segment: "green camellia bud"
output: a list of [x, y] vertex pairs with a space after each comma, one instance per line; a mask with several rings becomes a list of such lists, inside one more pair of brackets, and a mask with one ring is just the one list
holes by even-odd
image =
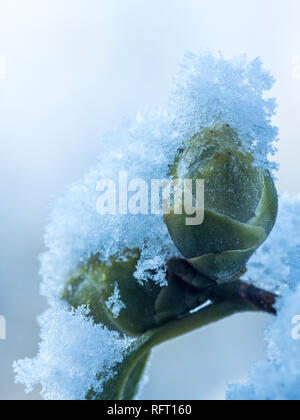
[[108, 264], [101, 261], [99, 255], [92, 257], [87, 264], [78, 268], [68, 281], [62, 296], [71, 306], [76, 308], [82, 305], [89, 305], [90, 313], [96, 323], [102, 323], [110, 329], [132, 336], [138, 336], [156, 326], [155, 311], [155, 302], [161, 290], [161, 288], [152, 282], [148, 282], [144, 285], [139, 284], [134, 275], [139, 257], [139, 251], [127, 251], [121, 256], [112, 258]]
[[74, 308], [84, 305], [88, 306], [92, 317], [95, 323], [101, 323], [111, 330], [134, 337], [140, 336], [145, 332], [187, 313], [207, 300], [207, 291], [205, 290], [210, 283], [205, 282], [201, 290], [195, 288], [171, 273], [168, 274], [168, 286], [162, 288], [150, 280], [141, 285], [134, 276], [137, 264], [141, 253], [137, 250], [124, 252], [121, 256], [111, 258], [109, 263], [102, 262], [98, 254], [91, 258], [87, 264], [79, 267], [68, 280], [61, 297]]
[[236, 133], [229, 125], [225, 124], [211, 129], [204, 129], [192, 138], [184, 150], [180, 151], [172, 169], [171, 175], [177, 179], [203, 179], [205, 183], [205, 203], [204, 222], [198, 226], [186, 226], [186, 214], [175, 214], [174, 210], [164, 218], [171, 236], [182, 255], [203, 275], [221, 284], [235, 280], [241, 276], [249, 259], [255, 251], [266, 239], [270, 233], [275, 223], [278, 209], [278, 198], [272, 177], [270, 173], [255, 166], [252, 155], [241, 151], [240, 143]]

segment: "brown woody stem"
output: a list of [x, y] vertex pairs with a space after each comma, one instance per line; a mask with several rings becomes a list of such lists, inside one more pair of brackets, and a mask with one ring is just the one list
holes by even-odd
[[211, 295], [214, 300], [223, 300], [238, 301], [247, 303], [254, 310], [269, 313], [273, 315], [277, 314], [275, 307], [276, 301], [277, 296], [271, 293], [258, 288], [254, 286], [249, 283], [241, 281], [237, 281], [233, 283], [223, 286], [219, 286], [213, 289]]

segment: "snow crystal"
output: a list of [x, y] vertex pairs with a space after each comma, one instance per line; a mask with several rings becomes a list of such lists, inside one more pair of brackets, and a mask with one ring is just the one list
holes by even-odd
[[248, 267], [247, 279], [258, 287], [277, 293], [282, 293], [288, 289], [295, 288], [300, 278], [300, 266], [298, 273], [291, 274], [291, 269], [293, 261], [291, 257], [300, 253], [300, 236], [296, 233], [300, 231], [300, 199], [290, 199], [286, 196], [282, 196], [279, 201], [279, 212], [277, 222], [274, 229], [264, 245], [260, 247], [250, 261]]
[[120, 291], [118, 285], [118, 283], [116, 282], [113, 295], [107, 300], [106, 305], [111, 311], [113, 315], [114, 318], [118, 318], [120, 314], [121, 310], [126, 308], [126, 306], [121, 300]]
[[[115, 363], [121, 362], [130, 342], [121, 338], [118, 334], [110, 331], [99, 325], [95, 325], [92, 319], [88, 317], [88, 310], [82, 307], [74, 311], [49, 311], [42, 318], [41, 342], [37, 358], [32, 360], [28, 359], [15, 363], [14, 368], [17, 375], [16, 382], [25, 384], [28, 392], [32, 391], [35, 385], [42, 384], [42, 397], [47, 400], [84, 400], [92, 387], [96, 392], [101, 392], [104, 381], [111, 377]], [[103, 376], [101, 380], [97, 377], [100, 372]]]
[[162, 286], [167, 286], [166, 274], [167, 268], [166, 264], [166, 260], [163, 255], [157, 255], [154, 257], [156, 251], [150, 246], [142, 249], [141, 257], [137, 265], [137, 269], [134, 275], [138, 282], [142, 285], [144, 285], [146, 281], [151, 280], [155, 283]]

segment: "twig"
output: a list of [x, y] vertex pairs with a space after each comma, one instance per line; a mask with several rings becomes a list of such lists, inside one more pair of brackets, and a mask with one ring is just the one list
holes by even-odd
[[271, 293], [258, 288], [254, 286], [249, 283], [241, 281], [237, 281], [235, 282], [224, 286], [216, 287], [212, 290], [212, 297], [216, 299], [221, 300], [227, 299], [233, 301], [241, 301], [246, 303], [254, 310], [269, 313], [273, 315], [278, 314], [275, 308], [276, 300], [277, 296]]
[[199, 273], [195, 268], [191, 266], [187, 260], [177, 258], [173, 258], [167, 262], [168, 269], [185, 282], [192, 286], [200, 285], [204, 288], [210, 288], [210, 299], [215, 302], [227, 300], [228, 301], [247, 304], [250, 309], [269, 313], [273, 315], [277, 314], [275, 306], [277, 296], [274, 294], [258, 288], [249, 283], [240, 280], [224, 285], [217, 285], [215, 281], [208, 278]]

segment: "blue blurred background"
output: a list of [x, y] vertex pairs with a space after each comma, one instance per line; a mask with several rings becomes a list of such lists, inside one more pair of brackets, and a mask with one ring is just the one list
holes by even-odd
[[[300, 0], [69, 0], [0, 0], [0, 232], [0, 314], [7, 318], [7, 341], [0, 341], [0, 399], [38, 399], [38, 390], [26, 397], [23, 387], [15, 385], [11, 365], [14, 360], [36, 354], [39, 334], [36, 318], [47, 306], [39, 295], [38, 256], [43, 250], [43, 231], [46, 223], [50, 198], [64, 187], [83, 175], [101, 152], [101, 134], [116, 125], [124, 115], [133, 114], [145, 106], [165, 106], [174, 72], [185, 51], [208, 49], [230, 56], [246, 52], [250, 58], [261, 56], [266, 66], [278, 80], [273, 91], [280, 105], [276, 122], [280, 127], [281, 142], [278, 155], [281, 165], [278, 184], [280, 192], [299, 193], [300, 166], [298, 162], [300, 131], [298, 120], [300, 105]], [[209, 399], [224, 398], [227, 382], [246, 378], [249, 365], [264, 355], [262, 331], [269, 318], [263, 315], [243, 315], [228, 320], [165, 345], [155, 351], [149, 371], [150, 379], [141, 396], [145, 399]]]

